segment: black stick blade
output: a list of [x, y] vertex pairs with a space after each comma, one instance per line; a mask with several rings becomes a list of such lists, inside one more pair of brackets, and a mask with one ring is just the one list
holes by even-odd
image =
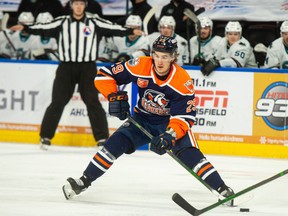
[[195, 216], [199, 215], [199, 212], [201, 215], [201, 211], [200, 213], [199, 210], [194, 207], [187, 202], [180, 194], [176, 193], [174, 193], [172, 197], [172, 200], [182, 208], [192, 215]]

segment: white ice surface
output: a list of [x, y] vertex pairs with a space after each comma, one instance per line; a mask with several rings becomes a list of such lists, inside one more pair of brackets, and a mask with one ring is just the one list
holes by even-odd
[[[80, 177], [82, 173], [97, 150], [96, 148], [85, 148], [52, 146], [47, 152], [40, 150], [38, 145], [4, 143], [0, 143], [0, 216], [127, 216], [186, 216], [190, 215], [173, 202], [171, 198], [176, 191], [197, 208], [203, 208], [217, 201], [216, 197], [190, 174], [168, 155], [159, 156], [151, 152], [139, 151], [131, 155], [124, 155], [117, 160], [107, 173], [93, 183], [89, 189], [72, 200], [67, 201], [63, 196], [61, 186], [66, 183], [67, 177]], [[288, 160], [251, 158], [247, 157], [234, 157], [206, 155], [208, 159], [212, 162], [228, 185], [232, 187], [235, 191], [239, 191], [274, 175], [288, 168]], [[233, 215], [256, 216], [288, 216], [288, 174], [248, 193], [254, 196], [251, 200], [242, 204], [241, 208], [251, 208], [249, 213], [239, 211], [240, 206], [232, 208], [221, 206], [202, 215], [211, 216], [229, 216]]]

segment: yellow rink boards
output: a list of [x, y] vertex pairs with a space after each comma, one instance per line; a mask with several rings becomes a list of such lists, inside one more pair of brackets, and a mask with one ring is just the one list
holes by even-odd
[[[288, 147], [282, 145], [256, 144], [228, 142], [202, 141], [198, 141], [201, 151], [205, 154], [230, 155], [228, 156], [249, 156], [253, 157], [274, 158], [281, 158], [288, 159]], [[58, 133], [52, 141], [52, 145], [67, 146], [92, 147], [96, 145], [94, 138], [91, 134], [82, 134], [62, 133]], [[39, 132], [17, 131], [8, 131], [0, 131], [1, 142], [11, 142], [24, 143], [39, 144]]]

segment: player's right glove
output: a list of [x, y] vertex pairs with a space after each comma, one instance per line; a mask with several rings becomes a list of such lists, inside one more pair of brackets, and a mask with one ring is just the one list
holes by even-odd
[[201, 71], [204, 76], [209, 76], [213, 70], [214, 70], [219, 67], [220, 67], [219, 61], [215, 58], [213, 58], [209, 59], [201, 68]]
[[113, 116], [117, 117], [121, 120], [125, 120], [130, 114], [130, 106], [128, 102], [128, 96], [126, 91], [119, 91], [116, 93], [112, 93], [107, 96], [109, 103], [109, 108], [108, 110], [110, 115]]
[[176, 139], [176, 135], [174, 131], [170, 129], [170, 130], [163, 133], [158, 136], [152, 138], [151, 143], [150, 141], [151, 147], [150, 145], [150, 150], [155, 152], [156, 153], [160, 155], [162, 155], [166, 153], [166, 150], [170, 150], [173, 146], [175, 146]]

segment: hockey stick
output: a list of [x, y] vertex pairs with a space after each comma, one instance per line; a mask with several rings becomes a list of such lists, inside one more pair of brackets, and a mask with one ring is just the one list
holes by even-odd
[[[201, 38], [200, 37], [201, 29], [201, 25], [200, 21], [195, 13], [193, 13], [190, 9], [186, 8], [185, 8], [183, 13], [188, 17], [190, 18], [188, 19], [191, 19], [196, 26], [196, 28], [195, 28], [197, 32], [196, 32], [198, 36], [198, 38]], [[189, 62], [192, 63], [191, 60], [191, 56], [190, 52], [191, 53], [190, 43], [188, 40], [189, 48], [188, 46], [189, 52]], [[199, 39], [198, 44], [198, 53], [200, 56], [201, 48], [200, 39]], [[189, 31], [188, 29], [187, 31]]]
[[202, 209], [197, 209], [186, 201], [182, 196], [177, 193], [174, 194], [172, 198], [172, 200], [182, 208], [192, 215], [195, 216], [197, 216], [209, 211], [233, 199], [253, 190], [270, 182], [274, 180], [287, 174], [288, 174], [288, 169], [285, 170], [273, 176], [258, 183], [244, 189], [224, 199], [217, 202]]
[[5, 13], [2, 19], [1, 26], [1, 30], [6, 30], [8, 25], [8, 21], [10, 17], [11, 16], [7, 13]]
[[[200, 177], [191, 169], [186, 165], [177, 157], [170, 151], [168, 150], [166, 150], [166, 153], [170, 156], [176, 161], [191, 174], [201, 183], [214, 194], [218, 196], [220, 194], [213, 189]], [[128, 120], [132, 123], [140, 130], [149, 138], [151, 139], [154, 137], [144, 128], [136, 121], [130, 116], [128, 116]]]
[[[17, 51], [17, 50], [12, 42], [7, 34], [6, 30], [4, 30], [3, 33], [5, 37], [9, 44], [12, 48], [15, 53], [16, 57], [16, 59], [20, 59], [19, 58]], [[10, 58], [12, 57], [11, 55]]]
[[147, 34], [148, 36], [148, 24], [150, 20], [155, 13], [157, 9], [157, 7], [152, 7], [145, 16], [143, 20], [143, 30], [146, 36]]
[[194, 13], [190, 10], [191, 9], [185, 8], [183, 13], [188, 17], [195, 23], [193, 24], [197, 24], [199, 26], [202, 26], [198, 24], [200, 24], [200, 22], [198, 18], [195, 13]]

